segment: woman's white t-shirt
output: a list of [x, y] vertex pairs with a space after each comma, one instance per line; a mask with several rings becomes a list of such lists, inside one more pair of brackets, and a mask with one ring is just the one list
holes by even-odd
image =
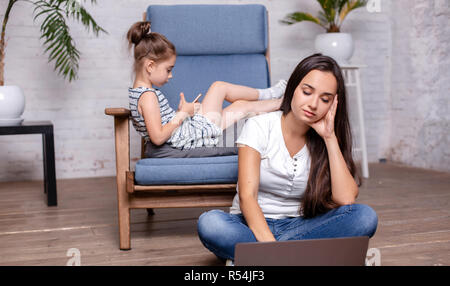
[[[301, 206], [301, 198], [306, 188], [309, 176], [310, 164], [310, 155], [306, 145], [296, 154], [292, 158], [290, 155], [285, 144], [281, 127], [281, 119], [282, 111], [276, 111], [252, 117], [247, 120], [236, 143], [246, 145], [256, 150], [261, 154], [260, 174], [260, 180], [258, 192], [258, 203], [265, 217], [277, 219], [289, 217], [296, 217], [302, 215]], [[230, 214], [240, 214], [239, 197], [238, 192], [234, 198], [232, 206], [230, 209]], [[239, 192], [238, 186], [236, 191]]]

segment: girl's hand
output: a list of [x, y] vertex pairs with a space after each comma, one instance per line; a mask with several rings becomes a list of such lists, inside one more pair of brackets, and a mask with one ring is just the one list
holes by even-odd
[[334, 100], [327, 114], [321, 119], [311, 124], [309, 124], [323, 139], [327, 139], [330, 138], [335, 135], [334, 130], [334, 121], [338, 103], [337, 94], [336, 94], [334, 98]]
[[184, 95], [184, 93], [180, 93], [180, 102], [178, 107], [178, 111], [186, 113], [191, 117], [192, 117], [197, 109], [196, 106], [199, 103], [193, 103], [195, 102], [189, 103], [191, 102], [186, 102]]

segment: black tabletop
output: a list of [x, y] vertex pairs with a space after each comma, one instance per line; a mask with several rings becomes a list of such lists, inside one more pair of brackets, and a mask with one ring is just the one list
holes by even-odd
[[23, 121], [20, 125], [8, 126], [0, 126], [0, 135], [26, 134], [41, 133], [53, 133], [53, 125], [51, 121]]

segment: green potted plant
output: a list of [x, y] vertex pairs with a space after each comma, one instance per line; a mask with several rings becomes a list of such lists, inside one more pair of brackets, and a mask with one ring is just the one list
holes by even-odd
[[[80, 53], [77, 49], [70, 33], [70, 30], [66, 23], [68, 19], [76, 20], [82, 23], [89, 32], [91, 28], [96, 37], [101, 32], [107, 33], [103, 28], [99, 26], [88, 12], [81, 4], [81, 0], [25, 0], [34, 6], [34, 21], [38, 18], [45, 17], [41, 24], [40, 30], [41, 34], [40, 38], [45, 40], [43, 44], [46, 48], [44, 53], [48, 53], [49, 62], [54, 60], [55, 64], [54, 69], [61, 75], [70, 82], [77, 78], [78, 67], [78, 61], [80, 57]], [[19, 86], [5, 85], [4, 76], [5, 67], [6, 27], [12, 8], [19, 0], [9, 0], [2, 22], [1, 36], [0, 41], [0, 126], [17, 125], [24, 120], [20, 117], [23, 113], [25, 105], [25, 99], [22, 90]], [[91, 0], [92, 5], [96, 3], [96, 0]]]
[[281, 22], [288, 25], [304, 21], [309, 21], [317, 24], [326, 30], [326, 33], [316, 35], [315, 44], [316, 51], [332, 57], [340, 63], [343, 64], [348, 63], [348, 60], [352, 57], [354, 47], [351, 34], [347, 33], [342, 33], [340, 30], [342, 24], [347, 15], [352, 11], [358, 8], [363, 7], [367, 4], [368, 0], [317, 0], [317, 1], [322, 9], [316, 17], [304, 12], [296, 12], [288, 14]]

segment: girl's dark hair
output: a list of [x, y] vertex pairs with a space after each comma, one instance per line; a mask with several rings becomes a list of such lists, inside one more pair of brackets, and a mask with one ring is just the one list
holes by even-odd
[[140, 68], [144, 58], [146, 58], [157, 62], [168, 59], [171, 55], [176, 55], [176, 50], [174, 45], [163, 35], [156, 32], [151, 32], [150, 27], [151, 27], [151, 23], [147, 21], [141, 21], [132, 25], [127, 34], [127, 38], [130, 50], [134, 44], [134, 71], [137, 72]]
[[[357, 180], [358, 186], [362, 185], [352, 157], [352, 138], [347, 109], [346, 92], [344, 81], [340, 67], [332, 58], [319, 54], [314, 54], [301, 61], [297, 66], [288, 81], [283, 101], [280, 108], [286, 116], [291, 110], [291, 103], [296, 89], [302, 80], [310, 71], [315, 70], [332, 73], [336, 79], [337, 83], [338, 104], [334, 122], [334, 128], [340, 149], [342, 153], [347, 166], [352, 176]], [[311, 158], [310, 174], [305, 192], [302, 197], [302, 202], [303, 216], [306, 218], [311, 218], [324, 213], [338, 206], [332, 199], [331, 184], [331, 179], [328, 154], [324, 140], [317, 133], [312, 127], [306, 132], [306, 142]]]

